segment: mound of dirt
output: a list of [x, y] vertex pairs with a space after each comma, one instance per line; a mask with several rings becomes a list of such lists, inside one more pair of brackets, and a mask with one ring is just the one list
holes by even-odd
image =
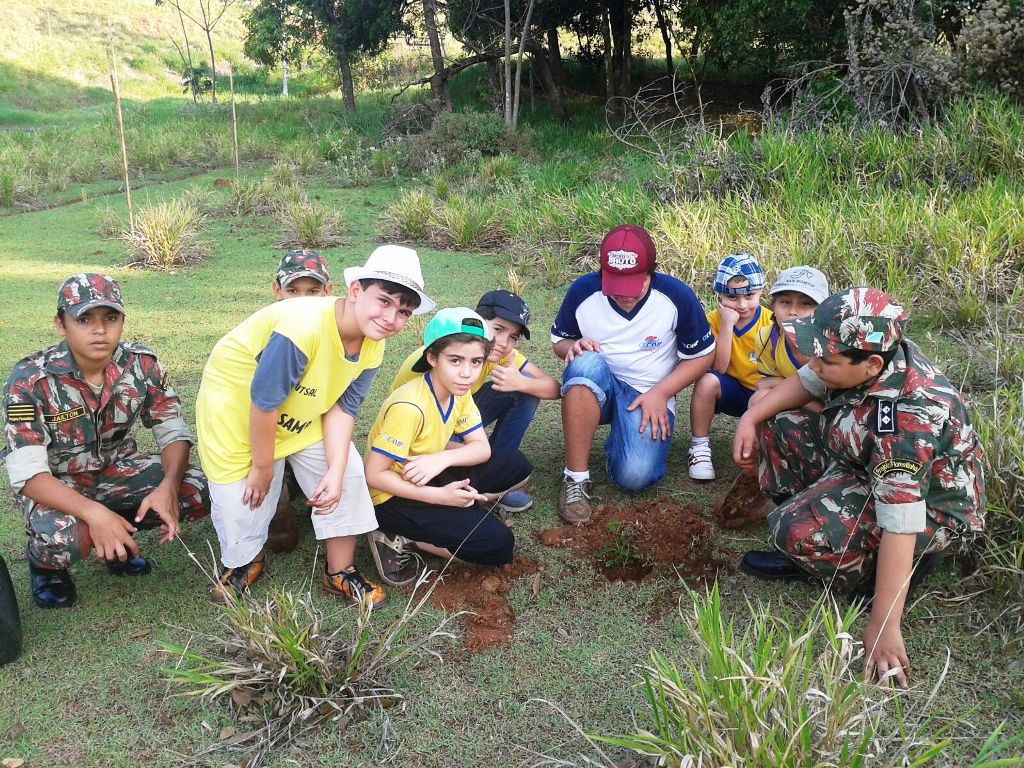
[[728, 490], [718, 501], [713, 508], [713, 513], [721, 526], [727, 529], [736, 529], [751, 525], [759, 524], [765, 520], [769, 506], [768, 500], [759, 487], [757, 476], [741, 472], [736, 478]]
[[466, 618], [466, 625], [463, 639], [464, 647], [471, 652], [479, 652], [490, 648], [508, 645], [514, 632], [515, 616], [506, 598], [514, 580], [526, 576], [540, 573], [541, 567], [538, 563], [516, 557], [511, 564], [497, 568], [485, 568], [463, 564], [453, 564], [435, 586], [429, 601], [448, 612], [463, 611], [472, 612]]
[[715, 577], [720, 565], [711, 550], [711, 528], [695, 504], [680, 506], [664, 499], [652, 499], [621, 507], [599, 506], [585, 526], [566, 526], [543, 531], [539, 536], [540, 543], [550, 547], [568, 547], [589, 561], [610, 580], [641, 580], [659, 567], [669, 572], [677, 571], [689, 582], [705, 582]]

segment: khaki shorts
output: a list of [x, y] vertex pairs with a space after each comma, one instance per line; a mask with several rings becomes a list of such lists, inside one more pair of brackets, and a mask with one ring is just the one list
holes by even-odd
[[[246, 484], [246, 478], [227, 484], [210, 483], [211, 517], [219, 539], [222, 563], [229, 569], [246, 565], [258, 555], [267, 540], [269, 526], [274, 516], [281, 491], [286, 461], [292, 469], [299, 486], [307, 497], [313, 493], [328, 468], [322, 441], [274, 463], [274, 472], [268, 494], [261, 505], [254, 510], [242, 501]], [[377, 521], [365, 479], [362, 460], [354, 445], [350, 444], [348, 460], [344, 476], [341, 500], [334, 511], [327, 515], [310, 514], [317, 540], [364, 534], [377, 528]]]

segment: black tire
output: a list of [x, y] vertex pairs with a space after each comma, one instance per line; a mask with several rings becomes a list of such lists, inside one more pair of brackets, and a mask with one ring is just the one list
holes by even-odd
[[4, 560], [0, 555], [0, 666], [16, 660], [22, 651], [22, 632], [18, 604], [7, 566]]

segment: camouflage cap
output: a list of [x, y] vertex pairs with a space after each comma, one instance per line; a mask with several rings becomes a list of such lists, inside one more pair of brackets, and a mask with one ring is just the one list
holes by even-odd
[[787, 336], [803, 354], [814, 357], [825, 357], [852, 349], [882, 353], [895, 348], [903, 340], [907, 314], [888, 294], [881, 290], [864, 287], [856, 287], [826, 298], [809, 317], [798, 319], [787, 324]]
[[317, 251], [299, 249], [288, 251], [281, 260], [276, 276], [278, 283], [283, 287], [301, 277], [311, 277], [326, 286], [330, 281], [329, 273], [325, 262]]
[[58, 290], [57, 303], [58, 314], [62, 309], [65, 314], [73, 319], [96, 307], [109, 307], [124, 314], [125, 310], [118, 283], [111, 277], [94, 273], [80, 273], [67, 278]]

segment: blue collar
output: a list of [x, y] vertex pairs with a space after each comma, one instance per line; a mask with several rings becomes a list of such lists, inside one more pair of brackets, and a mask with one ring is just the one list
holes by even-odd
[[734, 336], [741, 336], [753, 328], [759, 320], [761, 315], [762, 308], [759, 304], [754, 315], [750, 322], [745, 326], [738, 329], [734, 329]]
[[424, 379], [433, 397], [435, 404], [443, 422], [446, 423], [451, 414], [454, 404], [455, 396], [450, 393], [447, 411], [442, 407], [438, 399], [431, 380], [429, 371], [424, 374]]

